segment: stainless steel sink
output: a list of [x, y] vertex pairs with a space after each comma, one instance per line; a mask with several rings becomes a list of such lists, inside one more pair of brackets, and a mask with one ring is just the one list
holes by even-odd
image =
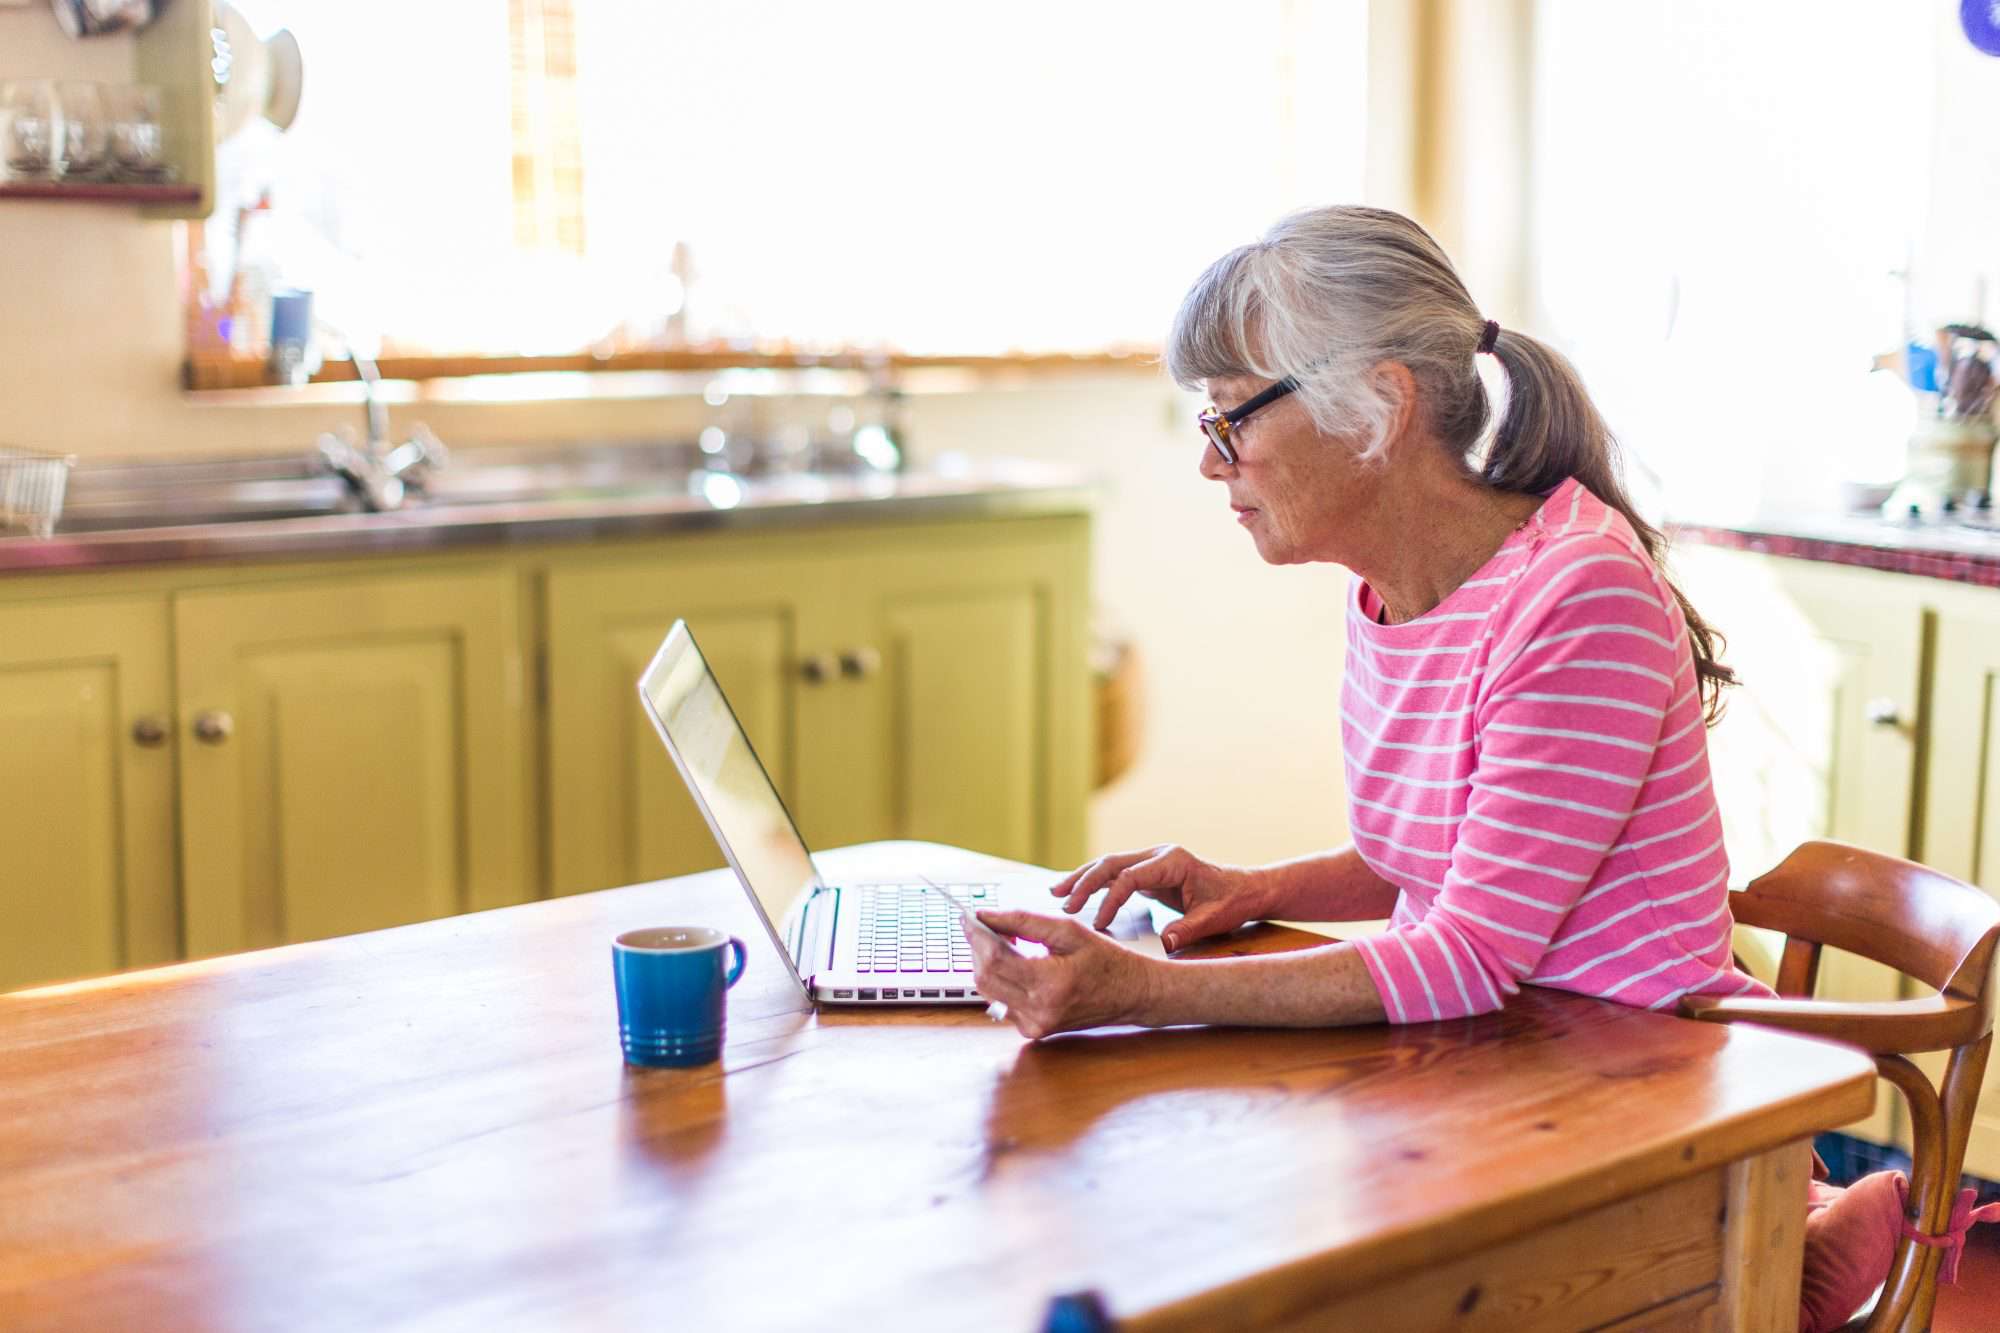
[[[711, 494], [718, 475], [751, 487], [794, 478], [872, 476], [879, 470], [845, 445], [825, 444], [789, 448], [680, 441], [648, 444], [597, 444], [461, 450], [405, 503], [405, 510]], [[73, 472], [57, 535], [310, 518], [363, 512], [361, 501], [347, 481], [326, 471], [320, 459], [303, 451], [292, 455], [144, 462], [80, 463]]]
[[357, 512], [360, 506], [343, 479], [319, 472], [310, 457], [296, 456], [145, 463], [79, 464], [72, 473], [63, 509], [55, 535], [272, 520]]

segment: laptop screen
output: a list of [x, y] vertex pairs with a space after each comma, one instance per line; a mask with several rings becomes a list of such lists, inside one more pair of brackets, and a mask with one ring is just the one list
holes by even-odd
[[[684, 623], [677, 622], [641, 679], [639, 688], [684, 778], [735, 868], [763, 909], [775, 934], [784, 930], [788, 914], [820, 883], [805, 844]], [[796, 953], [792, 943], [780, 940], [788, 953]]]

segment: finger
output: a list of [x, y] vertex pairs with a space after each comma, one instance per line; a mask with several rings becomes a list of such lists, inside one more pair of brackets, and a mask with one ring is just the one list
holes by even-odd
[[1244, 917], [1221, 904], [1209, 904], [1190, 912], [1162, 932], [1162, 944], [1170, 951], [1177, 950], [1202, 939], [1227, 933], [1243, 923]]
[[1146, 849], [1138, 851], [1114, 854], [1102, 857], [1090, 867], [1075, 882], [1063, 906], [1064, 911], [1073, 914], [1080, 910], [1084, 903], [1110, 880], [1129, 866], [1154, 855], [1156, 849]]
[[962, 930], [973, 951], [976, 967], [982, 966], [990, 972], [1012, 975], [1012, 966], [1025, 960], [1003, 941], [997, 938], [989, 931], [982, 931], [961, 921]]
[[1023, 1037], [1030, 1041], [1036, 1041], [1049, 1033], [1049, 1029], [1028, 1013], [1016, 1007], [1008, 1006], [1005, 1017]]
[[1093, 860], [1060, 877], [1050, 888], [1050, 895], [1060, 897], [1066, 896], [1079, 878], [1097, 863]]
[[1098, 907], [1094, 927], [1100, 931], [1106, 929], [1119, 910], [1135, 891], [1155, 891], [1169, 883], [1178, 883], [1184, 878], [1185, 868], [1173, 849], [1167, 849], [1147, 859], [1134, 863], [1114, 877]]
[[1078, 923], [1064, 918], [1023, 911], [986, 910], [977, 914], [980, 921], [1000, 934], [1047, 945], [1051, 953], [1071, 952], [1089, 936]]
[[1044, 1034], [1045, 1028], [1034, 1000], [1034, 987], [998, 970], [975, 964], [974, 983], [980, 994], [1000, 1009], [995, 1016], [1013, 1025], [1025, 1037], [1032, 1039]]
[[973, 983], [979, 994], [991, 1001], [996, 1001], [1006, 1006], [1010, 1012], [1017, 1010], [1027, 997], [1028, 989], [1020, 979], [1008, 975], [1001, 964], [991, 957], [975, 954]]

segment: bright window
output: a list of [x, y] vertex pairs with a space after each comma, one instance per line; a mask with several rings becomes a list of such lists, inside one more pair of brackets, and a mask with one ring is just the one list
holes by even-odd
[[386, 339], [387, 350], [432, 354], [563, 353], [721, 340], [953, 353], [1094, 349], [1158, 343], [1176, 297], [1206, 262], [1294, 207], [1360, 195], [1366, 1], [1249, 0], [1233, 5], [1025, 0], [1001, 7], [895, 0], [834, 4], [756, 0], [634, 4], [624, 0], [238, 0], [254, 29], [292, 28], [305, 54], [304, 100], [289, 134], [259, 123], [222, 148], [220, 203], [207, 237], [215, 286], [229, 274], [238, 207], [269, 191], [271, 216], [257, 219], [287, 283], [311, 288], [323, 319]]
[[1923, 232], [1929, 180], [1935, 7], [1850, 0], [1804, 6], [1697, 0], [1660, 4], [1597, 0], [1541, 0], [1537, 7], [1535, 249], [1542, 323], [1572, 354], [1614, 426], [1679, 507], [1707, 512], [1790, 501], [1835, 478], [1896, 470], [1908, 424], [1884, 422], [1870, 358], [1897, 347], [1906, 317], [1922, 325], [1924, 296], [1903, 284]]

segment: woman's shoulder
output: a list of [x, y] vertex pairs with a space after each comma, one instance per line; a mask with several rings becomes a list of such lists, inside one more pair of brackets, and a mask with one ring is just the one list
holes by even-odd
[[1626, 519], [1572, 479], [1559, 488], [1534, 518], [1518, 574], [1496, 616], [1510, 631], [1559, 623], [1558, 628], [1613, 622], [1657, 630], [1664, 624], [1670, 633], [1677, 605], [1659, 569]]
[[1655, 563], [1626, 518], [1572, 478], [1558, 487], [1532, 518], [1518, 582], [1533, 590], [1552, 583], [1582, 591], [1595, 587], [1642, 586], [1663, 593]]

